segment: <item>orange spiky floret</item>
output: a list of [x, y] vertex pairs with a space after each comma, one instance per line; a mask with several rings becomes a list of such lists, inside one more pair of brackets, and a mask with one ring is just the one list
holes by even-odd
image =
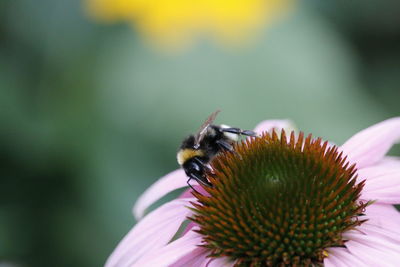
[[257, 138], [250, 138], [236, 145], [234, 153], [220, 153], [212, 162], [213, 173], [208, 173], [207, 177], [214, 187], [204, 187], [210, 196], [204, 196], [194, 192], [199, 202], [194, 206], [195, 215], [191, 219], [201, 227], [198, 232], [204, 236], [205, 247], [209, 248], [211, 257], [228, 256], [235, 260], [237, 266], [302, 266], [322, 264], [326, 248], [345, 245], [342, 233], [363, 223], [358, 217], [368, 204], [357, 201], [365, 181], [356, 184], [356, 166], [350, 165], [335, 146], [330, 146], [319, 138], [314, 140], [310, 134], [306, 137], [301, 133], [297, 136], [292, 132], [288, 140], [283, 129], [280, 136], [274, 131]]

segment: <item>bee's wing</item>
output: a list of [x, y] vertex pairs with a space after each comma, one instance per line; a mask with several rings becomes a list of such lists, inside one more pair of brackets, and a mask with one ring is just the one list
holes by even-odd
[[213, 122], [220, 111], [221, 110], [217, 110], [211, 114], [205, 121], [201, 126], [199, 130], [195, 136], [195, 147], [198, 147], [200, 143], [206, 134], [207, 133], [207, 129]]

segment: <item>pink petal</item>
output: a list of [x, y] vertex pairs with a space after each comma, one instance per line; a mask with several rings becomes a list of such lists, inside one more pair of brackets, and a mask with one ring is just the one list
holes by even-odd
[[357, 256], [357, 257], [367, 261], [372, 266], [397, 266], [400, 261], [400, 243], [397, 234], [388, 229], [384, 229], [371, 225], [365, 223], [356, 229], [347, 232], [343, 234], [343, 237], [349, 240], [345, 244], [350, 253]]
[[398, 229], [395, 229], [383, 228], [379, 226], [373, 224], [369, 222], [367, 222], [360, 226], [359, 229], [360, 231], [365, 234], [370, 238], [372, 237], [377, 238], [390, 247], [389, 249], [396, 251], [400, 250], [400, 234]]
[[400, 116], [395, 118], [389, 119], [374, 125], [358, 133], [349, 139], [341, 148], [348, 157], [351, 162], [356, 163], [358, 168], [362, 168], [373, 164], [379, 161], [386, 154], [393, 144], [399, 141], [400, 137]]
[[391, 166], [391, 164], [396, 164], [394, 165], [400, 164], [400, 157], [396, 156], [386, 156], [378, 163], [384, 163], [388, 165], [389, 166]]
[[[193, 187], [196, 191], [205, 196], [210, 196], [209, 194], [202, 186], [198, 185], [196, 181], [191, 182]], [[183, 192], [179, 197], [180, 198], [184, 198], [193, 197], [192, 192], [194, 191], [190, 188], [189, 188]]]
[[387, 190], [362, 193], [361, 195], [361, 199], [368, 200], [374, 200], [378, 203], [395, 204], [396, 204], [400, 203], [400, 195], [399, 197], [400, 187], [398, 186], [394, 188], [389, 189], [391, 191]]
[[367, 200], [375, 200], [380, 203], [395, 204], [400, 203], [400, 162], [392, 161], [382, 161], [370, 167], [363, 168], [358, 171], [359, 180], [366, 179], [366, 183], [362, 192], [361, 198]]
[[393, 157], [385, 156], [385, 157], [381, 159], [381, 160], [370, 166], [362, 168], [359, 168], [359, 172], [361, 171], [362, 173], [367, 175], [371, 177], [375, 177], [381, 175], [382, 173], [382, 169], [387, 169], [387, 168], [391, 169], [395, 169], [400, 167], [400, 158], [398, 157]]
[[[160, 267], [165, 266], [169, 266], [176, 263], [180, 260], [187, 260], [191, 256], [194, 258], [199, 256], [198, 245], [200, 245], [202, 241], [202, 236], [192, 231], [190, 231], [185, 235], [163, 247], [159, 249], [155, 249], [150, 253], [141, 259], [133, 266], [137, 267], [150, 266]], [[201, 263], [201, 258], [199, 260]]]
[[332, 248], [328, 248], [327, 251], [328, 253], [328, 257], [324, 259], [324, 267], [331, 267], [346, 266], [350, 267], [359, 266], [366, 266], [368, 262], [366, 262], [354, 255], [349, 252], [346, 248], [339, 247], [336, 247]]
[[150, 213], [135, 225], [131, 231], [126, 235], [108, 259], [106, 263], [106, 267], [115, 266], [121, 267], [125, 266], [129, 266], [144, 255], [154, 250], [165, 246], [172, 238], [176, 233], [184, 220], [193, 213], [186, 207], [190, 205], [189, 201], [194, 201], [194, 198], [189, 198], [187, 199], [182, 199], [174, 200], [163, 205]]
[[207, 257], [209, 253], [205, 248], [199, 247], [192, 252], [181, 258], [177, 261], [168, 267], [175, 267], [192, 266], [205, 267], [210, 259], [208, 258]]
[[[193, 192], [191, 188], [189, 188], [183, 192], [179, 197], [180, 198], [184, 198], [193, 197], [192, 191]], [[200, 191], [198, 190], [203, 187], [199, 186], [194, 186], [197, 191]]]
[[359, 179], [362, 180], [367, 179], [367, 183], [372, 184], [380, 183], [382, 182], [378, 180], [383, 176], [387, 176], [386, 180], [392, 180], [393, 175], [400, 171], [400, 161], [398, 158], [394, 157], [385, 157], [383, 159], [371, 166], [359, 169], [358, 172]]
[[147, 208], [156, 201], [167, 194], [177, 189], [182, 188], [187, 186], [187, 179], [188, 179], [186, 175], [182, 169], [178, 169], [166, 175], [150, 186], [139, 198], [135, 204], [133, 209], [133, 213], [136, 219], [142, 218]]
[[374, 203], [367, 207], [365, 213], [365, 217], [369, 220], [365, 223], [372, 224], [378, 227], [386, 229], [391, 229], [392, 231], [396, 231], [400, 234], [400, 213], [394, 206], [385, 204]]
[[190, 221], [186, 228], [184, 229], [183, 234], [185, 234], [190, 231], [193, 227], [197, 226], [198, 225], [194, 222]]
[[[351, 241], [355, 241], [359, 243], [369, 247], [375, 249], [381, 253], [386, 254], [398, 254], [398, 259], [400, 263], [400, 244], [394, 240], [389, 238], [389, 234], [381, 229], [377, 231], [374, 231], [370, 230], [366, 230], [361, 233], [359, 232], [349, 232], [344, 235], [345, 238], [347, 238]], [[368, 225], [363, 228], [372, 227]], [[396, 236], [395, 233], [391, 233], [396, 237], [399, 235]], [[346, 245], [348, 247], [347, 242]]]
[[367, 221], [357, 228], [364, 233], [372, 232], [381, 235], [386, 235], [382, 238], [387, 238], [392, 239], [400, 245], [400, 213], [394, 206], [385, 204], [374, 203], [367, 207], [364, 216]]
[[341, 263], [339, 263], [336, 257], [332, 256], [324, 259], [324, 263], [323, 266], [326, 267], [333, 267], [342, 266]]
[[235, 262], [226, 257], [219, 257], [221, 258], [209, 259], [209, 260], [208, 264], [205, 266], [210, 267], [233, 267], [235, 263]]
[[365, 244], [354, 241], [347, 241], [346, 245], [352, 255], [354, 255], [363, 261], [369, 264], [360, 266], [383, 266], [387, 267], [391, 266], [393, 267], [397, 266], [395, 262], [399, 263], [397, 257], [394, 258], [394, 255], [386, 253], [383, 251], [376, 248], [372, 248]]
[[256, 133], [260, 134], [267, 131], [271, 131], [272, 129], [281, 130], [282, 128], [288, 131], [294, 130], [294, 126], [292, 122], [289, 120], [265, 120], [267, 121], [263, 121], [256, 126], [254, 130]]
[[400, 164], [400, 157], [398, 156], [385, 156], [382, 160], [377, 163], [382, 164], [388, 164], [386, 165], [390, 166], [390, 164]]

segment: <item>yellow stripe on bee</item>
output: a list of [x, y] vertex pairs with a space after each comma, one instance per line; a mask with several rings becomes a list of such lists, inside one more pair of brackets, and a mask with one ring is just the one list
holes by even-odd
[[204, 156], [204, 152], [200, 150], [198, 150], [186, 148], [179, 151], [177, 155], [177, 160], [180, 165], [184, 164], [188, 159], [198, 156]]

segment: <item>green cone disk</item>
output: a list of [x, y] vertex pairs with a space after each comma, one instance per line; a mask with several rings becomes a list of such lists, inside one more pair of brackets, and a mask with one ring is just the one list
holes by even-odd
[[282, 129], [280, 137], [274, 131], [255, 138], [250, 138], [236, 145], [234, 153], [226, 152], [220, 153], [212, 162], [213, 173], [208, 173], [207, 177], [214, 187], [204, 187], [205, 195], [194, 193], [198, 200], [194, 205], [195, 214], [191, 219], [200, 226], [199, 232], [203, 237], [205, 247], [209, 249], [211, 257], [227, 256], [236, 262], [236, 266], [321, 266], [326, 253], [326, 248], [346, 245], [342, 233], [361, 224], [363, 220], [358, 219], [368, 203], [363, 203], [358, 200], [365, 181], [356, 184], [356, 169], [354, 165], [350, 166], [335, 146], [330, 146], [319, 139], [312, 139], [311, 135], [304, 139], [302, 132], [297, 136], [292, 132], [288, 139]]

